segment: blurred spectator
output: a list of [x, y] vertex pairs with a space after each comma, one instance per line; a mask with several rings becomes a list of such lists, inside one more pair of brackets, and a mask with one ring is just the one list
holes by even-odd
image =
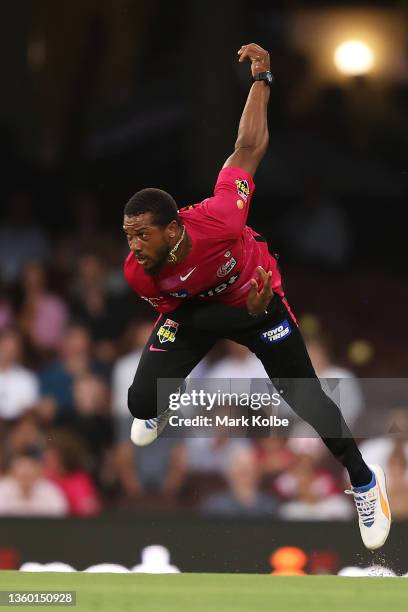
[[246, 451], [237, 453], [232, 455], [226, 472], [226, 476], [229, 488], [227, 492], [214, 493], [207, 498], [201, 506], [201, 511], [207, 515], [248, 517], [271, 516], [276, 513], [277, 504], [271, 495], [260, 491], [258, 486], [259, 482], [259, 476], [257, 468], [255, 456], [253, 450], [248, 448]]
[[387, 490], [393, 517], [397, 519], [408, 519], [408, 463], [404, 448], [404, 443], [399, 440], [394, 440], [394, 447], [392, 452], [388, 459], [385, 469], [387, 476]]
[[206, 378], [221, 378], [225, 379], [232, 378], [242, 379], [261, 378], [268, 378], [267, 374], [260, 360], [246, 347], [230, 340], [225, 340], [224, 344], [227, 350], [227, 355], [210, 367], [206, 373]]
[[43, 264], [37, 261], [29, 261], [24, 267], [21, 280], [22, 298], [22, 303], [19, 314], [20, 326], [35, 348], [46, 350], [57, 349], [61, 340], [68, 317], [68, 309], [63, 300], [46, 289], [46, 274]]
[[130, 414], [127, 419], [123, 416], [119, 418], [117, 429], [117, 441], [114, 451], [114, 459], [121, 491], [128, 500], [135, 500], [146, 494], [150, 494], [173, 499], [177, 496], [184, 482], [186, 471], [186, 462], [184, 448], [184, 442], [174, 438], [169, 438], [164, 436], [157, 439], [153, 445], [137, 449], [131, 442], [129, 437], [132, 418]]
[[360, 445], [360, 449], [365, 459], [368, 464], [378, 464], [384, 467], [386, 466], [395, 449], [396, 441], [398, 441], [398, 447], [408, 462], [408, 408], [402, 407], [391, 410], [388, 416], [384, 431], [388, 433], [392, 433], [398, 436], [396, 440], [395, 436], [386, 435], [363, 441]]
[[73, 317], [88, 329], [95, 344], [94, 350], [97, 358], [104, 362], [111, 363], [117, 355], [116, 339], [121, 335], [125, 328], [128, 316], [126, 302], [122, 299], [113, 297], [108, 294], [106, 283], [107, 279], [106, 272], [102, 260], [94, 254], [86, 254], [79, 259], [78, 272], [72, 305]]
[[10, 197], [8, 204], [8, 218], [2, 222], [0, 229], [0, 274], [6, 282], [16, 281], [22, 269], [26, 262], [33, 259], [41, 261], [45, 261], [48, 255], [48, 248], [47, 241], [42, 229], [32, 219], [33, 207], [30, 194], [25, 191], [15, 191]]
[[295, 455], [289, 447], [286, 440], [272, 437], [258, 438], [256, 442], [255, 452], [259, 470], [261, 475], [269, 479], [274, 478], [278, 475], [291, 467], [295, 461]]
[[15, 421], [7, 436], [5, 447], [6, 452], [11, 456], [12, 455], [28, 451], [35, 448], [40, 449], [44, 448], [45, 438], [45, 433], [39, 426], [35, 412], [24, 413], [17, 421]]
[[185, 439], [186, 464], [189, 471], [196, 473], [218, 474], [224, 477], [227, 475], [233, 455], [236, 459], [240, 452], [245, 452], [252, 447], [249, 440], [242, 438], [230, 438], [218, 436], [218, 437], [197, 438], [193, 437]]
[[0, 334], [7, 329], [10, 328], [13, 323], [14, 319], [14, 315], [10, 299], [4, 283], [0, 275]]
[[[324, 391], [341, 409], [341, 411], [348, 425], [352, 428], [363, 410], [364, 404], [362, 391], [358, 380], [351, 371], [341, 367], [333, 363], [328, 342], [323, 336], [306, 337], [306, 347], [317, 375], [321, 380]], [[332, 381], [326, 379], [347, 379], [342, 381], [337, 385]]]
[[110, 413], [109, 390], [104, 380], [94, 374], [84, 374], [74, 379], [73, 388], [73, 410], [63, 422], [78, 432], [85, 443], [88, 451], [90, 462], [90, 471], [98, 483], [102, 485], [105, 462], [109, 450], [112, 446], [114, 438], [113, 427], [113, 421]]
[[44, 470], [47, 477], [55, 483], [63, 492], [68, 502], [70, 514], [81, 516], [90, 516], [98, 514], [101, 509], [101, 503], [95, 486], [86, 468], [86, 459], [87, 455], [85, 447], [79, 437], [71, 432], [59, 430], [50, 433], [44, 456]]
[[4, 332], [0, 337], [0, 418], [11, 420], [18, 418], [21, 414], [34, 406], [38, 399], [38, 381], [36, 376], [24, 367], [20, 365], [21, 353], [21, 339], [18, 333], [13, 330]]
[[112, 405], [114, 413], [119, 417], [120, 415], [129, 416], [129, 412], [127, 406], [127, 400], [128, 390], [133, 381], [143, 349], [152, 331], [152, 323], [148, 321], [141, 321], [141, 322], [133, 324], [130, 331], [132, 348], [131, 352], [118, 359], [115, 363], [112, 379]]
[[338, 206], [333, 197], [320, 183], [318, 177], [308, 177], [303, 192], [303, 202], [287, 213], [286, 217], [282, 222], [281, 228], [291, 252], [302, 260], [312, 262], [328, 268], [341, 266], [347, 263], [351, 248], [351, 238], [349, 225], [342, 208]]
[[55, 484], [43, 476], [41, 459], [37, 454], [27, 452], [16, 455], [12, 458], [10, 467], [6, 475], [0, 479], [0, 515], [17, 516], [65, 516], [68, 511], [68, 505], [65, 496]]
[[76, 324], [71, 324], [66, 330], [63, 336], [58, 356], [54, 362], [40, 372], [41, 392], [42, 396], [47, 396], [53, 399], [55, 405], [54, 410], [55, 414], [60, 415], [73, 410], [73, 395], [72, 390], [74, 377], [82, 375], [92, 371], [100, 372], [102, 368], [92, 359], [91, 352], [91, 340], [88, 332], [86, 328]]
[[294, 465], [290, 471], [279, 476], [275, 482], [275, 489], [282, 498], [291, 499], [280, 507], [280, 514], [283, 519], [290, 520], [344, 520], [353, 517], [353, 509], [344, 495], [339, 493], [336, 481], [328, 471], [317, 468], [315, 457], [307, 454], [299, 455]]

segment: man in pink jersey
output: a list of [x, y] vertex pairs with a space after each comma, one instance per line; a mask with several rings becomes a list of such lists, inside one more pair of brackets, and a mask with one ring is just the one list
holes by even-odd
[[239, 61], [250, 60], [253, 81], [240, 122], [234, 151], [220, 171], [213, 196], [199, 203], [179, 210], [171, 195], [159, 189], [144, 189], [134, 194], [125, 206], [123, 224], [130, 250], [123, 271], [131, 288], [150, 303], [160, 314], [142, 356], [128, 395], [128, 407], [134, 418], [131, 433], [132, 442], [141, 446], [153, 442], [167, 424], [170, 414], [167, 395], [163, 406], [158, 398], [157, 382], [159, 378], [184, 380], [196, 365], [220, 338], [228, 338], [246, 346], [258, 356], [276, 389], [294, 411], [315, 428], [328, 448], [348, 471], [359, 518], [360, 530], [364, 544], [372, 550], [383, 545], [389, 533], [391, 519], [383, 469], [378, 466], [367, 466], [337, 406], [323, 391], [315, 373], [296, 322], [283, 293], [281, 278], [276, 259], [269, 251], [265, 239], [245, 224], [255, 187], [253, 177], [268, 145], [267, 109], [272, 81], [269, 53], [254, 43], [244, 46], [238, 51]]

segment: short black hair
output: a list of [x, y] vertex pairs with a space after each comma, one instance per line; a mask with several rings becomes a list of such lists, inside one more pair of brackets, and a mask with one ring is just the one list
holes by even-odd
[[180, 220], [178, 214], [178, 210], [176, 202], [170, 194], [160, 189], [154, 188], [145, 188], [135, 193], [129, 200], [125, 206], [124, 214], [128, 216], [137, 216], [144, 213], [152, 213], [155, 224], [162, 227], [166, 227], [171, 221], [176, 220], [180, 225]]

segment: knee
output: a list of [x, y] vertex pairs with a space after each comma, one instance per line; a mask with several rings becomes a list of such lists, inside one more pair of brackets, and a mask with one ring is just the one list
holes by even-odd
[[157, 410], [155, 398], [145, 392], [139, 387], [132, 385], [128, 391], [128, 408], [133, 417], [146, 420], [157, 416]]

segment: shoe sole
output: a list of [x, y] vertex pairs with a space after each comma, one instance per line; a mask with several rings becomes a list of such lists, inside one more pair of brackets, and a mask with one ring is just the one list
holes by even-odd
[[373, 465], [369, 466], [374, 472], [376, 477], [379, 481], [379, 485], [383, 496], [387, 504], [389, 510], [390, 516], [388, 527], [387, 531], [382, 541], [375, 546], [367, 547], [369, 550], [373, 551], [378, 549], [382, 547], [386, 541], [388, 537], [390, 531], [392, 519], [391, 511], [390, 506], [388, 499], [386, 484], [386, 478], [384, 470], [379, 466]]

